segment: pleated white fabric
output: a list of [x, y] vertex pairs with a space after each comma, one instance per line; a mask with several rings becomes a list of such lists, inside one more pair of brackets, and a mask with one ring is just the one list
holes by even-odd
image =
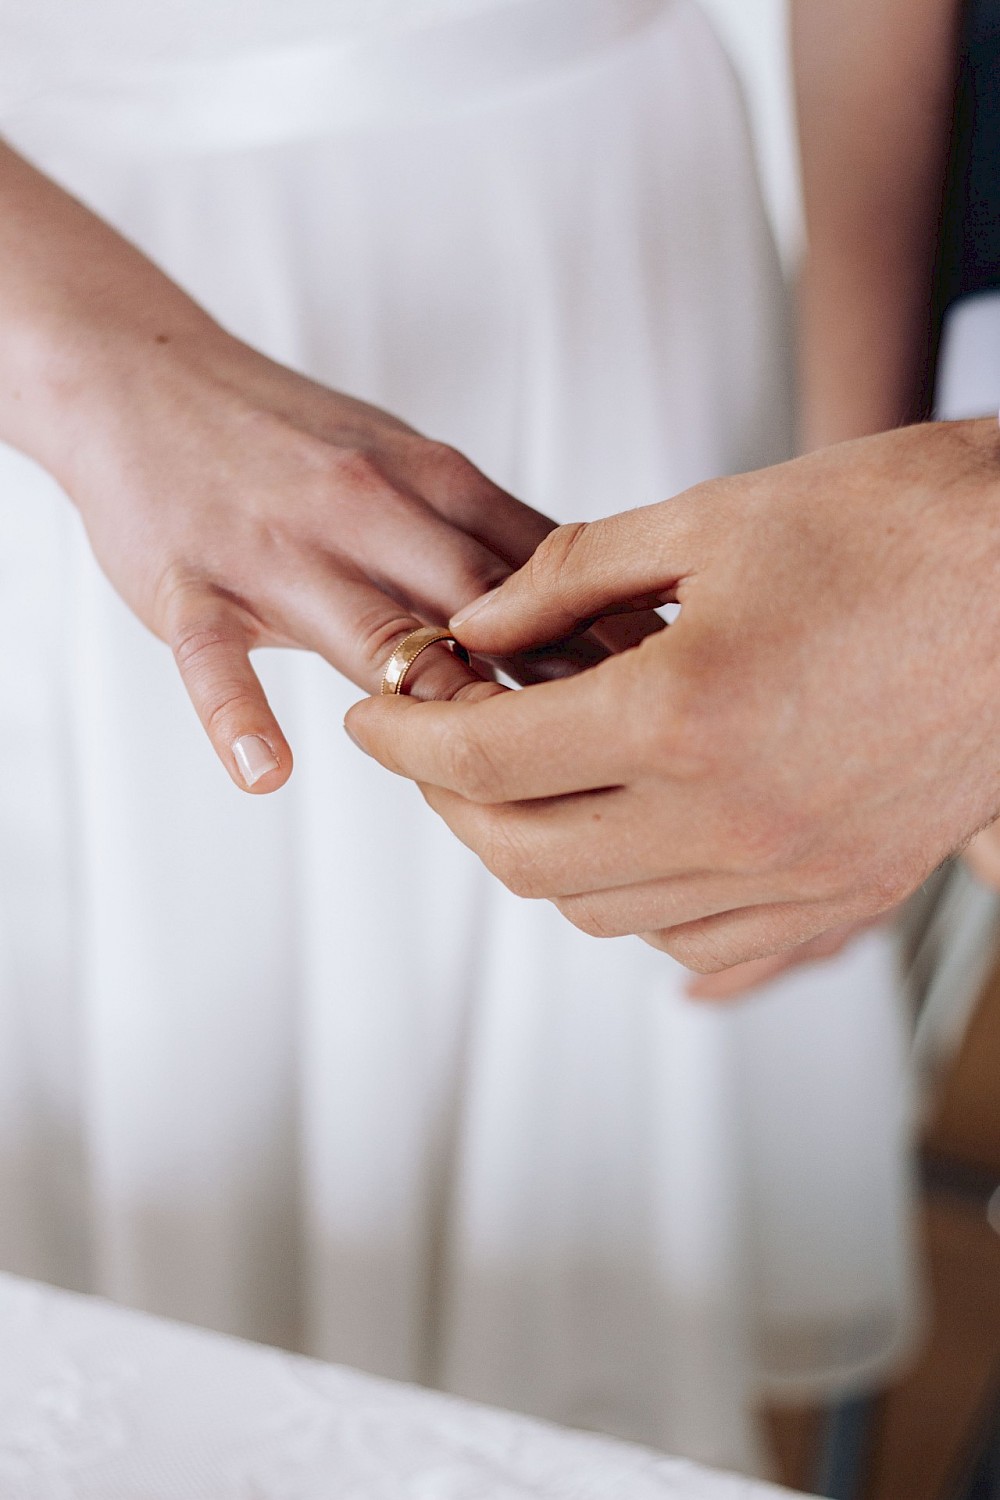
[[[879, 1369], [913, 1333], [904, 1041], [889, 938], [870, 934], [834, 963], [796, 973], [741, 1009], [697, 1009], [682, 998], [683, 971], [636, 941], [593, 942], [548, 908], [510, 898], [436, 822], [414, 790], [360, 757], [340, 728], [355, 691], [316, 659], [267, 652], [260, 669], [298, 757], [290, 788], [264, 801], [239, 796], [217, 767], [164, 649], [142, 630], [99, 575], [66, 500], [31, 462], [4, 448], [0, 462], [0, 730], [8, 770], [0, 789], [0, 1265], [159, 1311], [740, 1468], [759, 1462], [747, 1410], [762, 1385], [821, 1388]], [[259, 89], [250, 145], [182, 140], [172, 149], [155, 120], [97, 144], [81, 131], [53, 132], [51, 112], [11, 116], [10, 135], [141, 245], [239, 336], [328, 383], [384, 405], [463, 449], [500, 482], [561, 518], [592, 516], [668, 495], [704, 477], [781, 457], [790, 443], [784, 295], [756, 184], [741, 102], [724, 57], [692, 0], [664, 0], [593, 47], [572, 46], [573, 0], [565, 0], [567, 52], [539, 69], [522, 28], [524, 63], [478, 102], [437, 87], [431, 106], [382, 124], [337, 118], [260, 138], [270, 95]], [[435, 32], [436, 77], [449, 77], [449, 30]], [[454, 72], [475, 41], [466, 22]], [[276, 56], [274, 98], [288, 94]]]

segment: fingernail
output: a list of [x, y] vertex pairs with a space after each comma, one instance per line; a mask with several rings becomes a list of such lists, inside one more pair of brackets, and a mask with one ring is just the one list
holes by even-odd
[[448, 623], [453, 630], [465, 623], [473, 616], [478, 614], [487, 607], [500, 591], [500, 585], [478, 597], [453, 615]]
[[345, 720], [343, 727], [348, 737], [357, 748], [366, 754], [368, 753], [348, 724]]
[[253, 735], [245, 735], [236, 740], [231, 748], [238, 768], [247, 786], [251, 787], [267, 773], [277, 769], [279, 763], [268, 744], [260, 737]]

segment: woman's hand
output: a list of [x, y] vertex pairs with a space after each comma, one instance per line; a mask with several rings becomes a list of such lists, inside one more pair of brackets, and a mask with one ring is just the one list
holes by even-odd
[[[31, 455], [58, 478], [78, 507], [98, 559], [115, 587], [139, 617], [172, 648], [190, 695], [217, 752], [237, 786], [270, 793], [291, 774], [291, 754], [248, 659], [253, 647], [280, 644], [314, 649], [366, 690], [376, 690], [383, 666], [397, 641], [420, 623], [439, 622], [525, 561], [554, 524], [500, 490], [457, 453], [369, 406], [321, 387], [270, 361], [229, 336], [136, 249], [13, 152], [0, 147], [0, 436]], [[492, 689], [444, 648], [425, 652], [408, 677], [408, 690], [437, 697]], [[592, 647], [580, 661], [605, 654]]]
[[997, 558], [1000, 554], [1000, 436], [993, 421], [916, 427], [831, 448], [774, 469], [708, 484], [665, 504], [552, 533], [528, 565], [485, 601], [451, 622], [465, 645], [476, 651], [504, 652], [568, 633], [575, 622], [657, 598], [681, 603], [680, 619], [667, 631], [575, 678], [465, 705], [369, 700], [354, 706], [346, 721], [352, 736], [387, 767], [418, 779], [430, 804], [515, 892], [551, 899], [577, 927], [600, 936], [636, 933], [705, 973], [791, 948], [839, 925], [869, 919], [899, 901], [1000, 809]]
[[[205, 729], [234, 780], [258, 792], [276, 789], [290, 774], [291, 754], [248, 658], [256, 646], [295, 646], [314, 650], [368, 691], [377, 691], [385, 662], [400, 639], [421, 623], [440, 621], [527, 558], [553, 524], [500, 490], [455, 451], [425, 438], [383, 412], [317, 386], [225, 337], [212, 336], [122, 356], [116, 389], [104, 389], [104, 415], [64, 480], [83, 517], [96, 556], [118, 592], [149, 628], [169, 645]], [[437, 698], [487, 690], [479, 676], [444, 648], [422, 654], [408, 678], [408, 690]]]

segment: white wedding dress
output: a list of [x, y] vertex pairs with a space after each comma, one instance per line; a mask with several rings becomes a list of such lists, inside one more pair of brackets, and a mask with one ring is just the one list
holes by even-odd
[[[633, 939], [601, 944], [499, 888], [405, 785], [357, 753], [340, 727], [355, 690], [316, 658], [266, 652], [258, 665], [298, 758], [289, 789], [260, 801], [230, 787], [195, 720], [167, 651], [138, 625], [97, 572], [72, 508], [31, 461], [0, 447], [0, 1267], [104, 1293], [118, 1300], [737, 1467], [758, 1462], [748, 1410], [761, 1389], [831, 1389], [884, 1367], [913, 1334], [904, 1040], [889, 937], [868, 934], [835, 962], [794, 973], [742, 1007], [700, 1008], [683, 999], [684, 971]], [[253, 0], [193, 0], [152, 8], [124, 0], [0, 0], [0, 131], [127, 233], [231, 329], [269, 354], [454, 442], [502, 484], [560, 518], [592, 516], [664, 497], [704, 477], [782, 457], [790, 443], [784, 292], [758, 192], [740, 94], [719, 44], [693, 0]]]

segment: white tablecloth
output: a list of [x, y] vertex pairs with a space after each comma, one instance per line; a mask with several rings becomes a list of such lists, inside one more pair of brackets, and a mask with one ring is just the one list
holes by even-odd
[[30, 1282], [0, 1276], [0, 1495], [3, 1500], [616, 1500], [777, 1500], [784, 1492], [744, 1479], [714, 1474], [627, 1444], [575, 1432], [162, 1320]]

